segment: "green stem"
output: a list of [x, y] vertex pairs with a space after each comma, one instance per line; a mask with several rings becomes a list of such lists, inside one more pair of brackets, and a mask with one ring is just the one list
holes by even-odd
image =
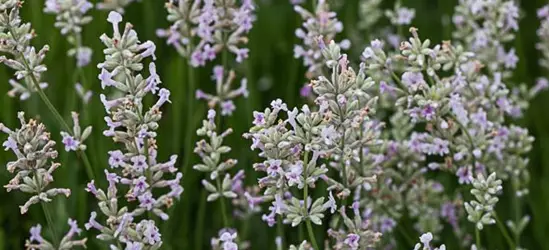
[[317, 244], [313, 230], [310, 219], [308, 217], [306, 220], [306, 225], [307, 229], [310, 239], [312, 246], [313, 244], [313, 249], [320, 249]]
[[281, 249], [286, 249], [284, 246], [285, 239], [284, 226], [282, 220], [282, 216], [278, 216], [277, 219], [277, 234], [280, 238], [280, 243]]
[[[313, 246], [314, 249], [319, 249], [316, 240], [309, 216], [308, 203], [308, 186], [309, 186], [306, 182], [304, 186], [303, 197], [303, 201], [305, 213], [305, 221], [309, 237], [309, 240]], [[303, 166], [304, 164], [304, 170], [303, 170], [305, 177], [304, 175], [305, 183], [308, 178], [308, 156], [309, 152], [305, 151], [304, 161]]]
[[[520, 204], [522, 200], [516, 195], [517, 193], [518, 188], [515, 182], [515, 181], [512, 180], [512, 188], [513, 186], [512, 195], [513, 193], [512, 198], [513, 196], [512, 202], [514, 206], [515, 218], [514, 217], [515, 223], [515, 227], [519, 227], [518, 226], [521, 222], [521, 213], [522, 215], [521, 208], [521, 204]], [[520, 232], [516, 230], [513, 233], [514, 240], [517, 247], [520, 247]]]
[[189, 92], [187, 102], [188, 107], [187, 111], [187, 128], [185, 134], [186, 145], [184, 149], [184, 153], [185, 159], [182, 172], [183, 176], [185, 176], [186, 172], [189, 167], [191, 156], [191, 151], [193, 143], [193, 137], [194, 123], [193, 119], [194, 109], [194, 103], [195, 99], [193, 95], [195, 90], [195, 81], [194, 68], [188, 60], [187, 63], [188, 89]]
[[455, 120], [455, 121], [461, 129], [462, 131], [467, 137], [470, 143], [470, 151], [473, 170], [476, 166], [476, 162], [475, 157], [473, 153], [475, 145], [474, 147], [474, 145], [473, 138], [465, 126], [453, 115], [450, 116]]
[[482, 249], [481, 246], [481, 242], [480, 233], [479, 229], [475, 226], [475, 233], [476, 245], [477, 249]]
[[219, 192], [220, 197], [219, 197], [221, 209], [221, 211], [224, 227], [227, 228], [229, 227], [229, 223], [228, 218], [226, 214], [226, 208], [225, 199], [222, 193], [222, 187], [220, 178], [218, 177], [216, 180], [217, 188]]
[[499, 218], [496, 212], [494, 210], [493, 215], [496, 221], [496, 223], [499, 229], [503, 235], [507, 242], [511, 250], [512, 249], [516, 249], [515, 245], [512, 240], [504, 226], [504, 225], [500, 219]]
[[58, 234], [57, 233], [55, 229], [55, 228], [50, 211], [48, 207], [44, 202], [40, 202], [49, 227], [53, 238], [52, 241], [52, 242], [54, 246], [58, 244], [59, 242]]

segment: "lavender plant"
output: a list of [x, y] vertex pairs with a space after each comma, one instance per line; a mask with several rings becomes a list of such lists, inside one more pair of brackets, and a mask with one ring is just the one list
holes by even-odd
[[[295, 29], [295, 35], [302, 40], [302, 45], [294, 45], [294, 57], [297, 59], [302, 58], [303, 65], [307, 67], [306, 79], [313, 79], [322, 74], [322, 69], [325, 62], [322, 53], [322, 45], [326, 41], [332, 41], [338, 33], [342, 33], [343, 27], [342, 22], [337, 19], [335, 12], [331, 11], [328, 3], [324, 0], [320, 0], [314, 7], [314, 11], [309, 11], [297, 3], [294, 3], [294, 10], [300, 15], [303, 20], [302, 27]], [[311, 87], [306, 85], [301, 88], [301, 95], [306, 97], [312, 94]], [[340, 46], [347, 50], [350, 46], [350, 40], [344, 40], [340, 42]]]
[[[158, 36], [167, 38], [167, 44], [174, 46], [179, 53], [186, 58], [188, 58], [194, 67], [204, 66], [207, 61], [213, 61], [219, 53], [223, 52], [223, 62], [226, 63], [228, 59], [226, 52], [230, 52], [237, 56], [235, 60], [239, 63], [248, 57], [249, 49], [241, 46], [247, 43], [248, 39], [246, 36], [252, 28], [252, 24], [255, 18], [253, 12], [255, 8], [251, 0], [244, 0], [239, 3], [235, 0], [209, 0], [201, 1], [179, 0], [169, 0], [166, 4], [166, 8], [168, 12], [168, 21], [173, 23], [169, 29], [156, 31]], [[195, 43], [197, 39], [199, 43]]]
[[[173, 205], [173, 200], [179, 198], [183, 190], [180, 184], [182, 177], [175, 166], [178, 155], [171, 155], [169, 162], [158, 162], [157, 158], [156, 131], [159, 127], [158, 122], [162, 117], [161, 107], [169, 101], [170, 91], [158, 86], [161, 82], [153, 62], [149, 63], [149, 77], [145, 78], [140, 73], [143, 69], [143, 60], [150, 57], [154, 59], [155, 44], [150, 41], [140, 42], [131, 24], [127, 23], [121, 34], [119, 26], [123, 16], [116, 12], [110, 12], [107, 20], [113, 25], [113, 37], [102, 34], [101, 40], [107, 48], [104, 51], [106, 60], [97, 66], [102, 69], [99, 77], [102, 87], [114, 87], [121, 95], [109, 100], [105, 94], [101, 94], [101, 99], [108, 115], [104, 118], [109, 128], [102, 133], [124, 146], [123, 150], [109, 151], [109, 166], [116, 172], [112, 173], [105, 170], [106, 179], [110, 183], [107, 192], [95, 187], [94, 181], [90, 182], [86, 190], [98, 199], [100, 210], [107, 218], [103, 224], [96, 221], [97, 213], [93, 212], [86, 226], [88, 230], [93, 228], [99, 231], [98, 239], [111, 242], [110, 249], [122, 249], [122, 244], [128, 249], [159, 249], [162, 244], [161, 234], [152, 217], [154, 214], [163, 220], [170, 218], [165, 210]], [[143, 99], [148, 95], [159, 95], [155, 104], [148, 108], [144, 106]], [[124, 206], [118, 196], [118, 188], [126, 190], [124, 196], [129, 205]], [[175, 174], [175, 179], [165, 179], [168, 174]], [[157, 197], [155, 190], [165, 192]]]

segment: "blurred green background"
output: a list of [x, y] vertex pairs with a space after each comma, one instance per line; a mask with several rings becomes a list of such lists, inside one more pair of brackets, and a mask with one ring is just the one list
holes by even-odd
[[[224, 119], [223, 128], [232, 127], [235, 131], [226, 143], [234, 148], [230, 155], [239, 160], [237, 168], [247, 169], [247, 183], [255, 183], [256, 177], [251, 167], [256, 158], [249, 149], [249, 143], [239, 136], [250, 127], [252, 110], [263, 109], [272, 99], [281, 98], [291, 106], [300, 105], [299, 89], [305, 81], [305, 70], [300, 60], [293, 59], [293, 46], [298, 40], [293, 33], [301, 22], [288, 0], [256, 0], [257, 6], [256, 21], [249, 40], [250, 58], [242, 65], [233, 65], [239, 76], [248, 77], [250, 98], [236, 100], [237, 110], [232, 117]], [[81, 82], [94, 93], [91, 103], [84, 107], [76, 95], [74, 61], [65, 55], [70, 46], [54, 25], [54, 16], [43, 13], [44, 0], [31, 0], [24, 4], [22, 13], [24, 20], [31, 22], [38, 35], [32, 43], [38, 47], [48, 43], [52, 47], [45, 60], [48, 70], [43, 79], [51, 85], [45, 92], [69, 122], [72, 110], [81, 113], [82, 124], [94, 126], [93, 135], [86, 142], [97, 182], [104, 188], [103, 169], [107, 168], [107, 151], [116, 146], [100, 133], [106, 127], [103, 120], [104, 110], [97, 96], [101, 90], [95, 65], [103, 60], [102, 45], [98, 38], [103, 33], [111, 33], [110, 24], [106, 22], [107, 12], [91, 10], [94, 20], [84, 28], [83, 43], [94, 50], [93, 63], [85, 68], [85, 79]], [[192, 165], [199, 161], [192, 153], [196, 136], [185, 138], [188, 127], [194, 129], [205, 115], [206, 104], [194, 100], [194, 90], [189, 90], [186, 61], [154, 34], [156, 29], [168, 27], [163, 0], [143, 0], [127, 7], [124, 19], [132, 23], [142, 40], [153, 40], [157, 45], [157, 68], [165, 86], [172, 91], [172, 104], [165, 110], [159, 134], [159, 157], [166, 160], [170, 154], [180, 154], [179, 165], [189, 160]], [[529, 195], [522, 209], [533, 217], [521, 241], [528, 249], [549, 249], [547, 242], [549, 235], [549, 168], [549, 116], [549, 94], [543, 93], [532, 102], [525, 117], [517, 122], [528, 129], [536, 139], [535, 147], [530, 156], [532, 178]], [[209, 249], [209, 238], [215, 235], [222, 226], [218, 204], [205, 204], [200, 183], [201, 174], [189, 169], [184, 177], [185, 193], [171, 210], [172, 218], [161, 225], [165, 249]], [[87, 222], [90, 211], [97, 209], [96, 200], [84, 191], [87, 178], [84, 170], [74, 153], [68, 154], [59, 146], [61, 168], [56, 171], [54, 186], [72, 188], [73, 194], [69, 199], [59, 198], [54, 201], [54, 222], [65, 232], [67, 216], [77, 219], [82, 227]], [[8, 193], [2, 188], [0, 192], [0, 249], [23, 249], [29, 228], [39, 222], [46, 225], [40, 206], [34, 205], [26, 215], [20, 215], [18, 206], [24, 203], [29, 196], [18, 192]], [[536, 30], [539, 24], [534, 11], [548, 1], [542, 0], [522, 0], [520, 4], [523, 12], [519, 32], [515, 44], [520, 61], [514, 77], [514, 82], [524, 82], [531, 86], [536, 77], [548, 74], [537, 65], [539, 53], [535, 50]], [[56, 141], [60, 142], [59, 126], [36, 94], [23, 103], [4, 94], [10, 89], [8, 81], [14, 72], [3, 65], [0, 69], [0, 121], [11, 127], [19, 126], [15, 114], [23, 109], [29, 117], [37, 117], [46, 124]], [[443, 26], [442, 18], [451, 16], [457, 0], [402, 0], [403, 5], [417, 9], [413, 25], [419, 28], [421, 36], [439, 42], [450, 38], [451, 29]], [[274, 249], [275, 230], [268, 227], [256, 216], [245, 223], [233, 220], [233, 225], [239, 229], [240, 237], [250, 240], [254, 249]], [[337, 10], [339, 19], [343, 21], [345, 29], [339, 38], [352, 36], [367, 38], [368, 34], [358, 33], [355, 26], [358, 18], [358, 0], [333, 0], [339, 2]], [[483, 241], [488, 249], [505, 249], [504, 240], [495, 226], [483, 230]], [[211, 91], [214, 84], [210, 81], [211, 64], [206, 68], [196, 70], [196, 86]], [[504, 197], [497, 207], [501, 218], [505, 220], [513, 216], [510, 200]], [[450, 250], [456, 240], [448, 229], [440, 236]], [[288, 242], [297, 243], [301, 234], [299, 229], [286, 230]], [[90, 249], [107, 249], [95, 239], [93, 232], [88, 234]], [[413, 222], [404, 218], [401, 222], [412, 237], [420, 236], [412, 228]], [[5, 184], [12, 178], [3, 166], [0, 172], [0, 183]], [[1, 151], [0, 161], [3, 165], [15, 157], [10, 153]], [[413, 248], [402, 240], [402, 235], [396, 234], [400, 250]], [[353, 44], [354, 56], [362, 50], [362, 44]], [[325, 228], [316, 227], [317, 237], [325, 234]], [[388, 0], [383, 3], [384, 8], [392, 8], [393, 1]], [[2, 133], [1, 142], [6, 138]]]

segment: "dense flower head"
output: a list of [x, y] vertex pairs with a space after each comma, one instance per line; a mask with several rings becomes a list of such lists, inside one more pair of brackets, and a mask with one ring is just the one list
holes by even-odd
[[82, 46], [82, 39], [81, 35], [83, 26], [91, 22], [92, 18], [86, 15], [89, 10], [93, 8], [93, 4], [86, 0], [47, 0], [45, 3], [44, 12], [54, 14], [56, 15], [55, 27], [59, 28], [62, 35], [67, 35], [69, 43], [74, 47], [68, 51], [68, 55], [75, 57], [77, 66], [82, 67], [90, 64], [92, 51], [89, 47]]
[[[324, 58], [322, 55], [322, 51], [326, 43], [333, 40], [337, 34], [343, 31], [343, 23], [336, 18], [336, 13], [330, 10], [328, 3], [324, 0], [320, 0], [314, 8], [314, 10], [310, 11], [299, 5], [294, 5], [294, 10], [300, 15], [303, 20], [302, 27], [296, 29], [295, 35], [302, 40], [302, 45], [294, 45], [294, 58], [303, 58], [303, 65], [307, 67], [307, 78], [312, 79], [319, 76], [324, 65]], [[347, 49], [350, 47], [350, 43], [347, 39], [341, 42], [341, 46]]]
[[466, 48], [471, 51], [476, 53], [478, 59], [487, 66], [487, 69], [493, 72], [500, 72], [506, 75], [511, 74], [510, 70], [514, 69], [518, 60], [514, 48], [506, 49], [506, 44], [515, 39], [515, 33], [518, 29], [519, 13], [519, 8], [515, 1], [503, 0], [490, 1], [474, 0], [460, 0], [455, 9], [455, 13], [453, 17], [453, 22], [456, 27], [453, 36], [457, 41], [463, 43]]
[[13, 87], [7, 94], [12, 97], [19, 96], [20, 101], [28, 99], [33, 92], [46, 88], [48, 84], [41, 81], [41, 75], [48, 69], [42, 63], [49, 48], [46, 44], [39, 50], [29, 44], [36, 35], [33, 31], [30, 23], [24, 23], [19, 14], [22, 4], [18, 1], [8, 1], [0, 4], [0, 37], [2, 37], [2, 43], [0, 43], [0, 50], [12, 56], [14, 59], [8, 58], [4, 55], [0, 56], [0, 62], [15, 70], [15, 79], [10, 79], [9, 83]]
[[14, 130], [9, 129], [0, 123], [0, 131], [8, 135], [7, 140], [2, 144], [6, 151], [11, 150], [18, 159], [7, 163], [6, 167], [9, 172], [16, 175], [4, 186], [8, 191], [17, 190], [34, 195], [23, 205], [20, 206], [21, 214], [26, 213], [31, 205], [42, 202], [51, 202], [55, 196], [62, 194], [68, 197], [71, 193], [70, 189], [54, 188], [48, 188], [47, 186], [54, 181], [52, 174], [61, 165], [52, 161], [58, 157], [58, 152], [54, 149], [56, 142], [50, 139], [50, 134], [44, 125], [32, 119], [27, 121], [24, 117], [24, 112], [19, 112], [18, 115], [21, 127]]
[[[143, 69], [142, 59], [150, 57], [154, 60], [155, 44], [149, 41], [140, 43], [136, 34], [129, 22], [121, 34], [118, 26], [123, 17], [117, 12], [111, 12], [107, 19], [113, 26], [114, 33], [112, 37], [102, 34], [101, 39], [107, 47], [104, 51], [106, 60], [97, 66], [102, 70], [98, 78], [103, 88], [112, 87], [123, 94], [109, 100], [105, 94], [100, 95], [108, 116], [104, 118], [109, 128], [103, 134], [122, 144], [125, 148], [109, 152], [109, 164], [114, 172], [104, 171], [109, 184], [106, 194], [91, 182], [86, 190], [98, 198], [101, 211], [108, 217], [114, 216], [115, 220], [107, 219], [107, 226], [95, 222], [95, 211], [87, 225], [87, 229], [94, 228], [101, 231], [100, 239], [116, 239], [127, 246], [138, 247], [138, 246], [155, 249], [161, 245], [160, 234], [152, 221], [137, 219], [148, 211], [164, 220], [168, 220], [168, 214], [164, 211], [173, 204], [173, 198], [178, 199], [183, 191], [180, 183], [182, 176], [175, 166], [178, 155], [172, 155], [168, 161], [160, 163], [157, 159], [156, 131], [159, 127], [158, 122], [162, 116], [161, 107], [169, 101], [170, 91], [159, 87], [161, 81], [156, 72], [156, 66], [152, 61], [148, 67], [150, 76], [144, 78], [140, 73]], [[117, 186], [127, 186], [125, 197], [128, 203], [138, 202], [134, 210], [127, 207], [118, 208]], [[149, 109], [144, 106], [143, 99], [148, 95], [157, 96], [157, 101]], [[164, 194], [158, 195], [153, 189], [163, 190]], [[174, 179], [166, 179], [166, 175], [175, 175]]]
[[240, 63], [248, 57], [249, 49], [241, 46], [247, 44], [248, 40], [247, 35], [251, 29], [255, 18], [254, 14], [255, 6], [252, 0], [244, 0], [239, 2], [235, 0], [229, 0], [225, 1], [217, 0], [196, 1], [186, 0], [169, 0], [166, 4], [168, 15], [168, 21], [173, 22], [172, 26], [165, 30], [161, 29], [157, 31], [158, 36], [167, 38], [167, 44], [174, 46], [181, 55], [189, 59], [190, 63], [195, 67], [203, 66], [209, 61], [213, 61], [221, 51], [226, 50], [234, 54], [237, 63]]

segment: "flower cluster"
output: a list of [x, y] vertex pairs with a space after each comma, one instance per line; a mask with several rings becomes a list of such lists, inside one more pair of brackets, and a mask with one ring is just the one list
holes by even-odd
[[506, 75], [510, 74], [509, 70], [515, 69], [518, 59], [514, 48], [506, 50], [505, 45], [515, 39], [515, 33], [518, 29], [519, 9], [515, 1], [505, 0], [488, 1], [476, 0], [460, 0], [455, 9], [455, 13], [453, 17], [453, 22], [456, 27], [453, 35], [458, 41], [463, 42], [467, 49], [476, 53], [477, 58], [486, 65], [488, 70], [492, 72], [500, 72]]
[[386, 17], [388, 17], [391, 23], [392, 24], [396, 26], [406, 25], [410, 25], [415, 16], [415, 10], [413, 9], [408, 8], [400, 6], [401, 5], [398, 1], [395, 5], [394, 10], [386, 10], [385, 13]]
[[89, 64], [91, 60], [92, 50], [88, 47], [82, 46], [82, 39], [81, 34], [82, 30], [82, 26], [88, 24], [93, 19], [85, 14], [93, 7], [93, 4], [86, 0], [47, 0], [45, 4], [44, 12], [51, 13], [56, 15], [56, 21], [54, 25], [61, 30], [61, 35], [68, 35], [67, 40], [75, 47], [68, 51], [68, 56], [76, 56], [76, 65], [79, 67], [83, 67]]
[[[165, 210], [171, 206], [174, 198], [178, 199], [183, 191], [180, 182], [182, 175], [178, 172], [174, 179], [165, 179], [165, 174], [173, 174], [177, 172], [176, 163], [177, 155], [171, 156], [169, 162], [157, 162], [156, 131], [159, 127], [158, 122], [162, 116], [161, 107], [169, 101], [170, 90], [159, 88], [160, 80], [153, 62], [148, 65], [150, 76], [145, 78], [139, 73], [143, 68], [143, 59], [150, 57], [154, 58], [155, 45], [149, 41], [140, 43], [136, 33], [128, 22], [121, 34], [118, 26], [123, 17], [117, 12], [110, 12], [107, 20], [112, 24], [114, 32], [113, 36], [102, 35], [101, 39], [105, 46], [105, 61], [97, 66], [102, 69], [99, 77], [102, 87], [113, 87], [123, 95], [108, 100], [105, 94], [101, 94], [101, 99], [108, 114], [105, 119], [109, 128], [102, 133], [124, 146], [124, 150], [109, 151], [109, 165], [114, 171], [118, 171], [122, 174], [105, 172], [109, 185], [107, 192], [96, 188], [93, 181], [88, 184], [87, 191], [91, 193], [98, 199], [101, 211], [109, 218], [104, 226], [95, 221], [97, 214], [93, 212], [86, 229], [95, 228], [102, 233], [97, 237], [103, 240], [116, 240], [131, 248], [157, 249], [162, 243], [158, 229], [153, 220], [133, 221], [146, 212], [159, 216], [162, 220], [167, 220], [168, 216]], [[119, 208], [118, 190], [117, 186], [127, 186], [128, 190], [124, 196], [129, 204], [137, 202], [135, 209], [125, 207]], [[146, 110], [142, 100], [149, 94], [158, 95], [156, 103]], [[170, 191], [158, 196], [153, 195], [153, 189], [165, 190], [167, 187]], [[112, 245], [112, 249], [119, 249]]]
[[48, 185], [54, 181], [52, 174], [61, 164], [50, 162], [58, 157], [58, 153], [54, 148], [56, 142], [50, 139], [50, 135], [43, 124], [31, 119], [26, 122], [23, 112], [19, 112], [18, 117], [22, 127], [12, 130], [0, 123], [0, 131], [8, 135], [8, 139], [2, 144], [6, 151], [11, 150], [17, 157], [16, 161], [8, 162], [6, 166], [7, 170], [15, 175], [5, 187], [8, 192], [15, 190], [19, 190], [33, 195], [24, 205], [20, 206], [21, 214], [25, 214], [31, 205], [42, 202], [51, 202], [55, 196], [62, 194], [68, 197], [71, 193], [70, 189], [56, 188], [52, 188], [48, 189]]
[[[537, 31], [538, 36], [540, 41], [536, 44], [536, 48], [541, 52], [542, 57], [539, 62], [539, 65], [546, 69], [549, 69], [549, 46], [547, 45], [549, 42], [549, 5], [547, 5], [537, 10], [537, 15], [541, 22], [540, 26]], [[536, 85], [532, 88], [530, 92], [530, 96], [534, 96], [541, 91], [549, 87], [549, 81], [544, 77], [537, 79]]]
[[471, 193], [476, 199], [469, 202], [465, 202], [465, 208], [468, 215], [468, 220], [475, 224], [475, 225], [479, 230], [483, 229], [485, 225], [495, 224], [496, 220], [492, 218], [492, 212], [498, 200], [496, 196], [502, 189], [502, 181], [496, 178], [496, 174], [492, 173], [487, 178], [480, 174], [472, 180], [473, 189], [471, 189]]
[[370, 248], [375, 247], [376, 243], [380, 240], [381, 233], [373, 231], [369, 229], [370, 224], [369, 220], [362, 218], [359, 206], [359, 202], [354, 202], [352, 206], [353, 211], [354, 215], [354, 219], [349, 218], [347, 215], [344, 207], [341, 208], [340, 211], [344, 224], [349, 231], [345, 232], [341, 230], [338, 231], [331, 229], [328, 230], [328, 235], [336, 239], [336, 242], [333, 249], [350, 249], [355, 250], [365, 248], [363, 247]]
[[[294, 58], [303, 58], [303, 65], [307, 67], [307, 78], [312, 79], [320, 76], [325, 62], [322, 53], [325, 41], [332, 41], [338, 33], [342, 32], [343, 28], [343, 24], [337, 18], [335, 12], [331, 11], [326, 0], [320, 0], [314, 8], [314, 12], [309, 11], [299, 5], [294, 5], [294, 10], [302, 17], [303, 21], [302, 27], [295, 30], [295, 35], [302, 40], [302, 45], [294, 45]], [[343, 40], [339, 45], [345, 49], [349, 49], [351, 43], [347, 40]]]
[[62, 141], [64, 145], [67, 152], [71, 151], [86, 150], [87, 146], [83, 142], [88, 138], [92, 131], [92, 127], [90, 126], [86, 127], [82, 132], [79, 122], [79, 114], [75, 112], [72, 112], [73, 126], [72, 133], [65, 132], [61, 132], [61, 136], [63, 137]]
[[234, 0], [208, 0], [202, 1], [180, 0], [169, 0], [166, 4], [168, 15], [168, 21], [173, 23], [167, 30], [158, 30], [157, 33], [160, 37], [165, 37], [169, 45], [174, 46], [181, 55], [189, 59], [191, 64], [195, 67], [204, 66], [207, 61], [213, 61], [221, 51], [226, 50], [232, 53], [236, 56], [236, 60], [239, 64], [248, 57], [249, 49], [241, 46], [249, 41], [247, 35], [251, 29], [255, 17], [253, 13], [256, 8], [251, 0], [243, 0], [240, 5]]
[[233, 159], [229, 159], [222, 161], [221, 156], [231, 151], [231, 147], [223, 145], [224, 138], [232, 133], [232, 129], [228, 129], [220, 134], [216, 133], [217, 127], [215, 122], [216, 116], [216, 112], [209, 109], [207, 119], [203, 121], [203, 126], [197, 130], [197, 136], [207, 136], [209, 141], [203, 140], [198, 141], [194, 150], [195, 153], [199, 155], [202, 160], [202, 163], [193, 166], [193, 169], [203, 172], [209, 172], [209, 179], [216, 182], [216, 187], [207, 180], [202, 180], [203, 187], [211, 193], [206, 200], [210, 201], [214, 201], [220, 198], [228, 198], [230, 199], [238, 197], [236, 193], [232, 191], [232, 184], [233, 180], [230, 175], [231, 174], [225, 173], [237, 164], [237, 160]]
[[35, 226], [30, 229], [30, 239], [26, 241], [25, 247], [28, 249], [51, 250], [69, 250], [73, 249], [77, 247], [81, 247], [86, 248], [86, 244], [87, 240], [86, 238], [78, 240], [72, 240], [76, 235], [80, 235], [82, 231], [78, 226], [76, 221], [69, 218], [68, 220], [69, 230], [62, 239], [58, 247], [55, 247], [41, 236], [41, 232], [42, 226], [39, 224]]
[[233, 99], [234, 99], [240, 96], [247, 98], [249, 94], [247, 88], [247, 79], [243, 78], [241, 81], [240, 87], [236, 89], [231, 89], [231, 86], [235, 80], [236, 75], [234, 71], [224, 72], [227, 70], [222, 66], [218, 65], [213, 68], [213, 73], [212, 78], [215, 82], [215, 86], [216, 94], [209, 94], [199, 89], [196, 90], [196, 98], [200, 100], [201, 99], [208, 101], [208, 106], [211, 108], [220, 107], [222, 117], [223, 116], [231, 116], [234, 111], [235, 111], [236, 107], [234, 104]]
[[[16, 71], [15, 78], [9, 81], [12, 88], [8, 93], [9, 96], [14, 97], [18, 95], [21, 100], [25, 100], [29, 98], [31, 93], [46, 88], [48, 84], [40, 81], [42, 73], [47, 70], [46, 66], [42, 64], [46, 53], [49, 49], [48, 44], [37, 52], [35, 47], [31, 46], [30, 42], [36, 35], [33, 31], [30, 23], [23, 23], [19, 14], [21, 6], [21, 2], [14, 0], [0, 2], [0, 41], [0, 51], [12, 55], [14, 59], [9, 59], [5, 56], [0, 56], [0, 62]], [[23, 83], [18, 82], [23, 80]]]

